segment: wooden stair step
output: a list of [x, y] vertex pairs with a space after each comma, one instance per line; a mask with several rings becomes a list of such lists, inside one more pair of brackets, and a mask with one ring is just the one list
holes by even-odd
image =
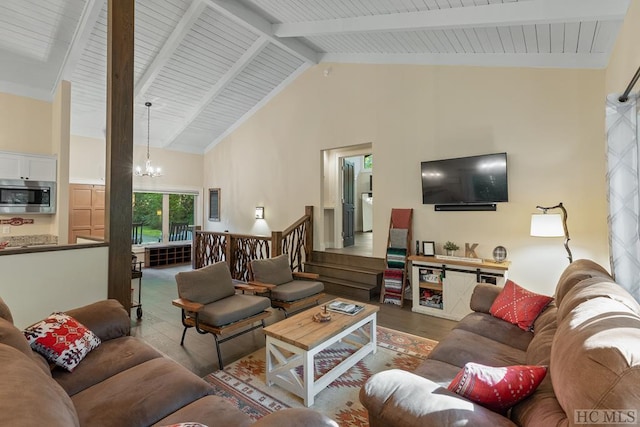
[[356, 266], [350, 266], [342, 264], [336, 264], [321, 262], [311, 261], [307, 261], [309, 262], [305, 262], [305, 266], [315, 266], [328, 268], [341, 270], [352, 271], [360, 273], [371, 274], [375, 274], [382, 273], [383, 270], [375, 268], [371, 268]]
[[385, 265], [385, 260], [382, 258], [370, 257], [355, 255], [344, 254], [329, 252], [314, 251], [312, 254], [312, 258], [313, 262], [355, 266], [362, 268], [379, 269], [383, 269]]
[[321, 275], [318, 280], [324, 283], [329, 282], [343, 286], [348, 287], [359, 289], [365, 289], [367, 290], [374, 289], [378, 286], [376, 285], [359, 282], [355, 282], [347, 280], [337, 278], [333, 277], [323, 276]]
[[341, 265], [323, 264], [312, 262], [310, 263], [305, 263], [305, 271], [317, 273], [323, 276], [355, 282], [361, 282], [376, 285], [382, 282], [382, 270], [376, 270], [350, 267]]
[[380, 292], [380, 288], [375, 286], [369, 286], [365, 285], [333, 278], [321, 277], [320, 280], [324, 282], [325, 287], [324, 292], [333, 295], [346, 297], [364, 302], [377, 301]]

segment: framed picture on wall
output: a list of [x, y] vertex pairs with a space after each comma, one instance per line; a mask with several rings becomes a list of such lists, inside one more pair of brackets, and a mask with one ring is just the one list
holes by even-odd
[[423, 241], [422, 244], [422, 251], [424, 256], [434, 256], [435, 254], [435, 242], [433, 241]]
[[209, 221], [220, 221], [220, 188], [209, 188]]

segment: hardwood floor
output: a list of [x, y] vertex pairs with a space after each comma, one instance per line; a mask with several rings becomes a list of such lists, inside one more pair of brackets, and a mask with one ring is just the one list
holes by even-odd
[[366, 256], [370, 257], [373, 256], [373, 232], [354, 232], [354, 245], [344, 248], [337, 249], [335, 248], [326, 248], [326, 252], [330, 252], [353, 255]]
[[[214, 338], [210, 334], [200, 335], [192, 328], [187, 331], [184, 346], [180, 346], [180, 340], [183, 329], [180, 318], [180, 310], [172, 305], [171, 301], [177, 297], [177, 289], [174, 277], [177, 272], [191, 269], [190, 264], [163, 268], [148, 268], [143, 270], [142, 300], [143, 318], [137, 322], [135, 309], [132, 310], [132, 335], [142, 338], [158, 350], [201, 377], [218, 369]], [[378, 325], [432, 339], [439, 340], [451, 330], [456, 322], [412, 312], [410, 308], [410, 302], [406, 302], [404, 308], [385, 304], [380, 305], [378, 316]], [[262, 331], [258, 329], [221, 344], [223, 363], [228, 364], [265, 346], [265, 339]], [[284, 318], [283, 312], [274, 309], [274, 314], [266, 320], [266, 324], [271, 324]], [[327, 296], [326, 300], [334, 299], [334, 296]]]

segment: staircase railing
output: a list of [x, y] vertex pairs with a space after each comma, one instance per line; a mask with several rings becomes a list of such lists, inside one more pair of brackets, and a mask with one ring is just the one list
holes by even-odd
[[293, 271], [302, 271], [304, 262], [310, 259], [313, 247], [313, 206], [305, 206], [305, 215], [283, 231], [273, 231], [271, 236], [259, 236], [236, 234], [224, 232], [196, 231], [192, 244], [193, 248], [192, 266], [196, 269], [221, 261], [226, 261], [229, 266], [233, 278], [239, 280], [249, 280], [248, 265], [253, 259], [263, 259], [277, 256], [283, 253], [288, 254], [291, 267]]

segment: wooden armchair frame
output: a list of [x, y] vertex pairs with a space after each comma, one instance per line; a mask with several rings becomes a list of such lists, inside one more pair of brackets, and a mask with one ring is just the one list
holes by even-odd
[[[265, 326], [264, 319], [268, 318], [272, 314], [268, 311], [264, 311], [255, 315], [227, 325], [219, 326], [215, 326], [200, 322], [199, 313], [204, 309], [204, 304], [194, 302], [184, 298], [177, 298], [172, 301], [172, 305], [181, 308], [181, 317], [184, 328], [180, 343], [183, 347], [187, 329], [194, 327], [199, 334], [205, 334], [209, 333], [213, 335], [215, 341], [218, 358], [219, 366], [222, 371], [223, 365], [220, 347], [220, 344], [239, 336]], [[264, 289], [242, 283], [234, 284], [235, 290], [257, 292]], [[230, 333], [238, 330], [243, 329], [230, 336], [221, 339], [219, 337], [226, 333]], [[251, 327], [244, 329], [241, 328], [251, 325]], [[258, 320], [260, 324], [254, 325]]]

